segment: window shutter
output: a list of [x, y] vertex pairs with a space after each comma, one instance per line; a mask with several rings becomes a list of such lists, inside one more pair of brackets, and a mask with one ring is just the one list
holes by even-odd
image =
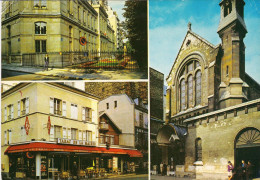
[[93, 122], [97, 122], [95, 120], [95, 111], [91, 109], [90, 112], [90, 117], [93, 118], [89, 121]]
[[72, 129], [68, 128], [68, 139], [71, 139], [71, 130]]
[[83, 131], [83, 140], [86, 141], [86, 131]]
[[9, 144], [13, 143], [12, 142], [12, 132], [13, 131], [9, 130]]
[[76, 104], [75, 107], [75, 119], [78, 119], [78, 108]]
[[7, 106], [5, 104], [4, 111], [4, 120], [7, 121]]
[[20, 101], [18, 101], [18, 117], [20, 117]]
[[62, 111], [63, 111], [62, 115], [66, 117], [66, 103], [67, 102], [63, 101]]
[[54, 141], [54, 127], [55, 126], [51, 125], [50, 134], [50, 141]]
[[79, 130], [79, 140], [82, 140], [82, 132], [83, 131]]
[[14, 117], [14, 108], [12, 104], [11, 106], [11, 119], [15, 118]]
[[29, 114], [29, 97], [27, 97], [26, 100], [26, 114]]
[[83, 106], [82, 111], [82, 121], [85, 121], [86, 120], [85, 115], [85, 108]]
[[4, 131], [4, 144], [7, 144], [7, 131]]
[[65, 127], [63, 127], [63, 138], [67, 138], [67, 132]]
[[54, 114], [54, 99], [52, 98], [50, 98], [50, 113], [53, 114]]

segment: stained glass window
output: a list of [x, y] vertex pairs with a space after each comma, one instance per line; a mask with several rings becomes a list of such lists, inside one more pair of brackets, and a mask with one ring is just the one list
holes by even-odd
[[185, 100], [185, 92], [186, 90], [185, 85], [185, 81], [184, 78], [181, 82], [181, 89], [180, 87], [181, 93], [181, 110], [185, 110], [186, 101]]
[[188, 77], [188, 107], [191, 107], [193, 103], [193, 79], [191, 75]]
[[189, 64], [188, 65], [188, 72], [193, 71], [193, 62]]
[[196, 105], [199, 105], [201, 102], [201, 73], [199, 70], [196, 74], [196, 82], [195, 80], [196, 84], [196, 91], [195, 89], [196, 95]]

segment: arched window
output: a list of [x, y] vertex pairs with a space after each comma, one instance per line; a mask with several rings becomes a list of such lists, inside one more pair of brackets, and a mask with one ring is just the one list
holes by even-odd
[[192, 107], [193, 101], [193, 79], [192, 75], [189, 75], [188, 80], [188, 107]]
[[199, 105], [201, 102], [201, 71], [198, 71], [196, 74], [195, 82], [195, 86], [196, 100], [196, 105]]
[[201, 138], [197, 138], [195, 141], [195, 145], [196, 155], [195, 160], [198, 161], [202, 161], [202, 143]]
[[35, 25], [35, 34], [46, 34], [46, 23], [44, 22], [36, 22]]
[[200, 61], [194, 60], [193, 61], [189, 61], [186, 65], [183, 66], [180, 72], [179, 77], [180, 79], [183, 78], [180, 82], [179, 86], [180, 98], [180, 108], [179, 106], [180, 111], [183, 111], [187, 109], [187, 108], [191, 108], [200, 104], [201, 104], [201, 94], [202, 92], [201, 87], [202, 89], [201, 82], [201, 66], [199, 62]]
[[185, 102], [186, 96], [186, 95], [185, 81], [183, 78], [181, 82], [180, 90], [181, 94], [180, 92], [181, 96], [181, 110], [185, 110], [186, 104], [186, 100]]

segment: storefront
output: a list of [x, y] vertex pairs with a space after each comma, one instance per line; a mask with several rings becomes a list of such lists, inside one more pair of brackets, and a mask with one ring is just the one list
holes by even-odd
[[63, 178], [75, 176], [75, 171], [78, 176], [87, 177], [93, 177], [104, 176], [109, 173], [120, 173], [135, 172], [135, 161], [141, 157], [142, 157], [142, 153], [136, 150], [132, 149], [125, 149], [113, 148], [107, 149], [103, 147], [91, 147], [85, 146], [65, 145], [46, 143], [35, 142], [33, 143], [25, 144], [21, 145], [9, 146], [5, 152], [5, 154], [9, 156], [10, 162], [14, 163], [17, 178], [22, 178], [27, 177], [36, 178], [40, 177], [43, 179], [58, 177], [58, 176]]

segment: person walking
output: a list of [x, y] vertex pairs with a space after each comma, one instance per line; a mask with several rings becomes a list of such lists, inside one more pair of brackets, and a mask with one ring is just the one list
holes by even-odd
[[165, 162], [163, 164], [163, 176], [166, 176], [167, 174], [167, 166]]
[[77, 175], [78, 168], [75, 160], [73, 163], [72, 171], [73, 179], [75, 179], [75, 176], [77, 180], [78, 178], [78, 173]]
[[246, 173], [247, 165], [244, 160], [241, 161], [242, 175], [242, 179], [245, 180], [246, 180]]
[[11, 161], [9, 164], [9, 175], [11, 179], [12, 180], [16, 179], [15, 178], [15, 167], [13, 163]]
[[253, 164], [252, 165], [251, 161], [248, 161], [248, 166], [247, 164], [246, 170], [247, 180], [252, 180], [254, 178], [255, 174], [255, 168]]
[[44, 66], [44, 70], [47, 70], [48, 72], [49, 61], [49, 57], [47, 53], [44, 58], [45, 65]]
[[160, 172], [162, 176], [163, 174], [163, 162], [161, 162], [160, 167]]
[[230, 160], [229, 162], [228, 160], [228, 179], [230, 180], [232, 178], [234, 166], [233, 165]]

